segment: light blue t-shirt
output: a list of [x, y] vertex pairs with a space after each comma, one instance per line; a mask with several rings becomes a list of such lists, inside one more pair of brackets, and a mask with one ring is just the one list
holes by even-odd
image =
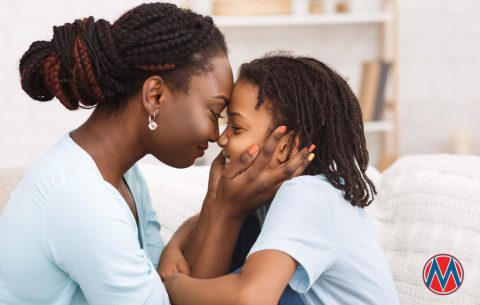
[[270, 207], [260, 234], [249, 254], [264, 250], [280, 250], [293, 258], [300, 264], [289, 283], [292, 289], [300, 293], [306, 304], [342, 305], [346, 304], [391, 305], [399, 304], [398, 296], [386, 258], [379, 244], [374, 231], [370, 215], [365, 210], [354, 206], [343, 198], [343, 192], [333, 187], [324, 175], [298, 177], [284, 183], [276, 195]]
[[108, 304], [154, 304], [159, 305], [170, 304], [168, 296], [156, 270], [164, 244], [159, 234], [160, 226], [152, 205], [147, 185], [137, 165], [131, 168], [124, 176], [135, 200], [139, 221], [138, 228], [130, 208], [117, 190], [103, 179], [93, 159], [81, 148], [67, 134], [27, 171], [17, 188], [13, 191], [0, 220], [0, 304]]

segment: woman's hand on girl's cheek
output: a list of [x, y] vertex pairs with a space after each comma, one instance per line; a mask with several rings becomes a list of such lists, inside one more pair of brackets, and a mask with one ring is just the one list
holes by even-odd
[[285, 181], [301, 175], [313, 158], [308, 148], [304, 148], [287, 162], [270, 171], [267, 166], [272, 156], [279, 141], [285, 133], [286, 128], [280, 127], [272, 133], [261, 151], [258, 150], [258, 146], [254, 145], [246, 152], [242, 155], [222, 173], [217, 187], [215, 209], [228, 218], [243, 218], [253, 211], [264, 205], [273, 198], [280, 187]]
[[164, 281], [168, 278], [175, 273], [180, 273], [190, 275], [191, 271], [190, 267], [184, 257], [180, 248], [173, 246], [167, 245], [164, 249], [159, 262], [158, 268], [158, 272], [162, 281]]
[[215, 200], [216, 196], [216, 191], [218, 183], [222, 174], [225, 169], [225, 157], [223, 156], [223, 152], [220, 152], [220, 153], [214, 160], [211, 165], [209, 177], [208, 188], [208, 195]]

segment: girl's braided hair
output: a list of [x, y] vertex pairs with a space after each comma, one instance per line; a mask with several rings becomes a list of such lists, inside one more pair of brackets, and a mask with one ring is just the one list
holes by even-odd
[[68, 110], [93, 107], [100, 103], [108, 103], [112, 109], [117, 109], [139, 90], [147, 78], [153, 75], [160, 75], [172, 90], [179, 89], [187, 91], [189, 76], [200, 71], [207, 72], [211, 67], [209, 60], [221, 54], [227, 54], [227, 47], [223, 35], [214, 24], [211, 17], [205, 17], [188, 10], [177, 8], [174, 4], [152, 3], [138, 6], [124, 14], [112, 26], [108, 21], [101, 19], [96, 21], [91, 17], [53, 28], [54, 35], [51, 41], [35, 41], [20, 60], [21, 85], [24, 91], [32, 98], [39, 101], [48, 101], [56, 97]]
[[336, 189], [344, 190], [344, 198], [354, 206], [364, 207], [370, 204], [376, 191], [375, 187], [366, 174], [369, 158], [365, 138], [361, 111], [357, 99], [344, 79], [332, 69], [323, 63], [313, 58], [294, 56], [287, 52], [272, 52], [261, 58], [241, 65], [238, 81], [256, 85], [259, 89], [257, 109], [267, 100], [265, 105], [272, 115], [273, 119], [272, 131], [279, 126], [287, 126], [287, 131], [293, 131], [292, 144], [296, 136], [300, 136], [300, 147], [316, 144], [316, 156], [303, 173], [309, 175], [324, 174]]

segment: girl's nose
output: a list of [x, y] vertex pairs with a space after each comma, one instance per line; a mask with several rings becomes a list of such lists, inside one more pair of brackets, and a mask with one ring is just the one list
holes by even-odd
[[225, 129], [218, 139], [217, 142], [218, 145], [222, 148], [226, 147], [228, 143], [228, 138], [226, 134], [226, 129]]

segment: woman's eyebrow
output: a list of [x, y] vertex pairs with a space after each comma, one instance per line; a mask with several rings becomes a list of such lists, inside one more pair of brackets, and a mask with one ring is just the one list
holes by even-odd
[[223, 100], [225, 102], [225, 106], [228, 106], [229, 105], [229, 101], [225, 96], [221, 95], [217, 96], [211, 96], [212, 98], [219, 99]]

